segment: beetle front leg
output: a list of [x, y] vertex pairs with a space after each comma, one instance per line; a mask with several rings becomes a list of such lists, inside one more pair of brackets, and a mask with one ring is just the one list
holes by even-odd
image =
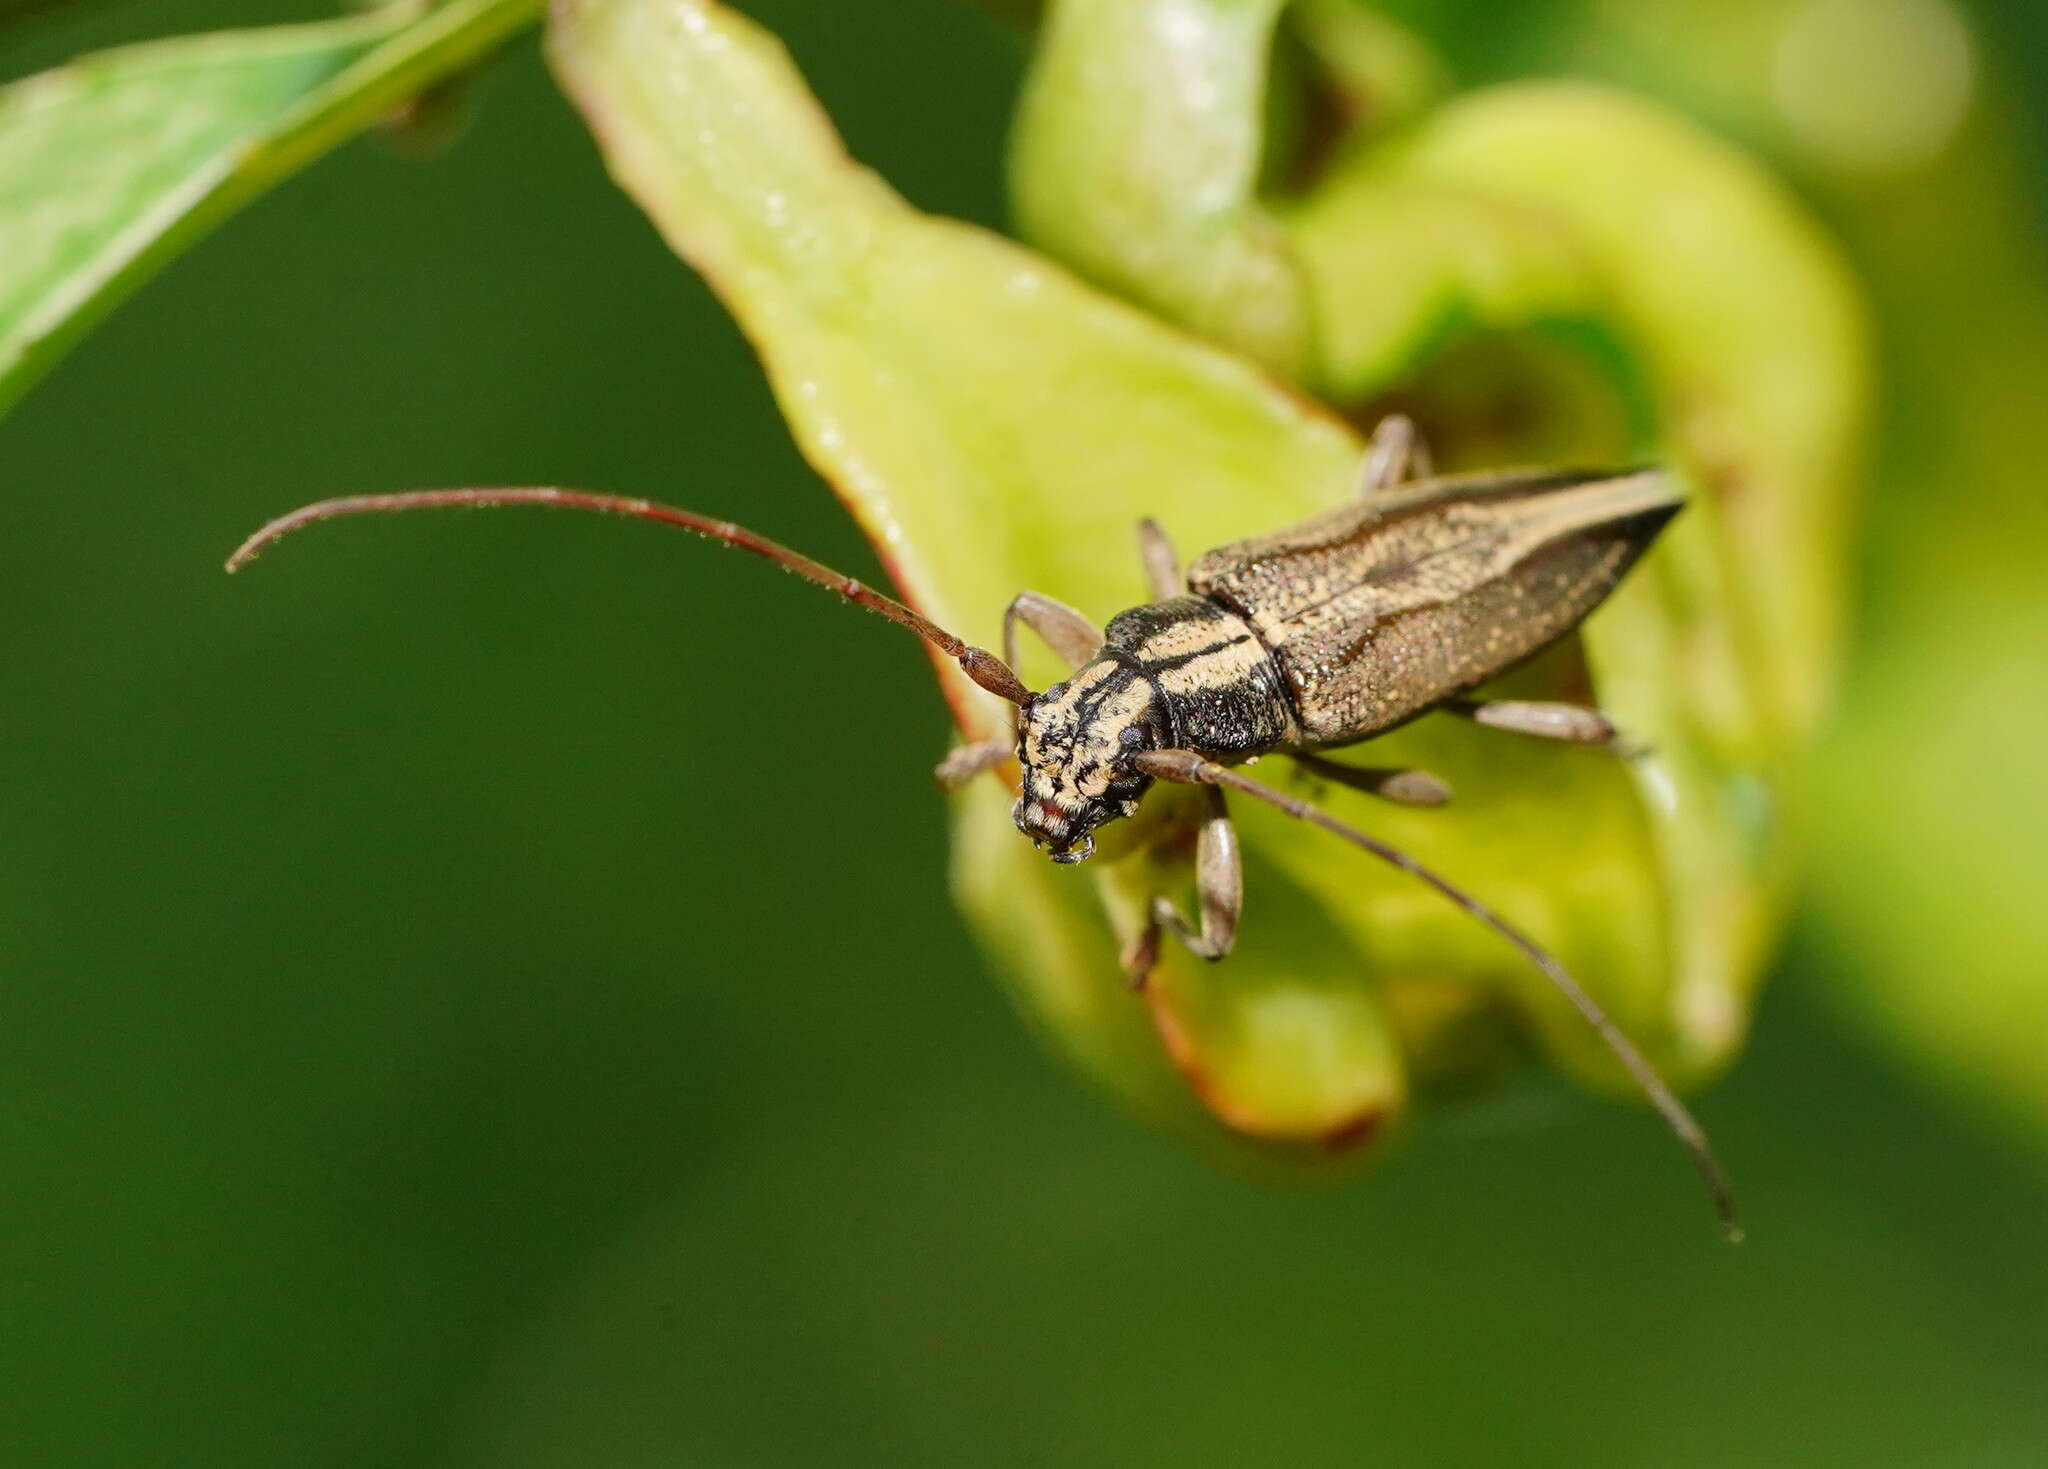
[[1045, 594], [1027, 590], [1018, 594], [1005, 610], [1003, 621], [1003, 641], [1005, 660], [1013, 669], [1018, 665], [1017, 628], [1020, 623], [1029, 628], [1072, 669], [1077, 669], [1092, 659], [1102, 646], [1103, 632], [1076, 609]]
[[1430, 452], [1411, 419], [1404, 414], [1392, 414], [1381, 420], [1373, 433], [1361, 476], [1359, 494], [1363, 498], [1397, 485], [1410, 478], [1429, 478], [1433, 469]]
[[1206, 793], [1209, 810], [1197, 840], [1196, 879], [1199, 926], [1189, 923], [1166, 895], [1155, 894], [1150, 901], [1145, 926], [1122, 956], [1132, 988], [1142, 988], [1156, 960], [1162, 933], [1170, 933], [1200, 959], [1220, 960], [1233, 950], [1243, 903], [1242, 863], [1239, 842], [1221, 790], [1211, 787]]
[[1621, 744], [1613, 722], [1598, 710], [1579, 705], [1560, 702], [1514, 700], [1452, 700], [1443, 706], [1446, 710], [1485, 726], [1547, 739], [1598, 746], [1618, 751]]
[[1177, 554], [1168, 536], [1155, 520], [1147, 516], [1138, 523], [1137, 532], [1148, 586], [1155, 599], [1165, 600], [1181, 595], [1185, 588], [1182, 572]]
[[[1028, 627], [1073, 669], [1089, 661], [1101, 647], [1103, 634], [1081, 612], [1045, 594], [1027, 590], [1017, 595], [1005, 609], [1002, 626], [1003, 659], [1012, 670], [1018, 666], [1018, 626]], [[934, 779], [941, 791], [950, 794], [1012, 756], [1016, 747], [1014, 720], [1010, 734], [954, 748], [934, 770]]]
[[933, 778], [941, 792], [949, 795], [966, 786], [983, 773], [994, 769], [1016, 752], [1014, 736], [1005, 736], [954, 747], [934, 769]]

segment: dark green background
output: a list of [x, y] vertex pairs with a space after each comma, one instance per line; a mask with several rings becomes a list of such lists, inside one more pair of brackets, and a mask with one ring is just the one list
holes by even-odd
[[[335, 529], [229, 581], [218, 561], [248, 527], [304, 499], [373, 487], [553, 480], [663, 496], [734, 515], [857, 571], [874, 562], [791, 449], [745, 344], [618, 193], [527, 43], [489, 76], [460, 145], [424, 162], [359, 143], [259, 203], [113, 317], [0, 430], [0, 1465], [2038, 1465], [2048, 1461], [2048, 1170], [2022, 1130], [1990, 1123], [1840, 1017], [1856, 961], [1825, 922], [1797, 930], [1745, 1062], [1702, 1106], [1743, 1186], [1756, 1238], [1739, 1252], [1717, 1248], [1680, 1159], [1645, 1117], [1537, 1082], [1423, 1129], [1360, 1184], [1275, 1193], [1216, 1175], [1083, 1090], [1017, 1022], [945, 899], [942, 811], [925, 775], [945, 728], [923, 661], [898, 639], [737, 559], [638, 526], [552, 515], [424, 518]], [[924, 207], [995, 221], [1001, 138], [1022, 52], [979, 12], [940, 0], [761, 0], [858, 151]], [[7, 41], [10, 76], [92, 43], [319, 9], [162, 0], [22, 23]], [[1502, 39], [1479, 7], [1445, 6], [1444, 30], [1474, 78], [1542, 63], [1547, 30]], [[1874, 514], [1875, 636], [1907, 520]], [[1987, 52], [2041, 39], [2018, 8], [1978, 14]], [[2039, 90], [2002, 104], [2028, 126]]]

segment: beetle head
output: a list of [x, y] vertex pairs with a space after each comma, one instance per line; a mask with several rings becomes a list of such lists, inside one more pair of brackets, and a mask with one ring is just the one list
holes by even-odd
[[1134, 814], [1138, 801], [1153, 780], [1132, 768], [1133, 755], [1161, 744], [1151, 685], [1113, 658], [1089, 663], [1067, 681], [1050, 687], [1025, 706], [1017, 748], [1023, 783], [1012, 817], [1018, 829], [1057, 863], [1084, 861], [1094, 850], [1093, 832], [1105, 823]]

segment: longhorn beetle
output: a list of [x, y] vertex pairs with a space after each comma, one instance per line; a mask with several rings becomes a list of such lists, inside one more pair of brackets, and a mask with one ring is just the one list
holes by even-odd
[[[1087, 860], [1101, 825], [1131, 815], [1156, 780], [1205, 787], [1207, 807], [1195, 850], [1199, 917], [1191, 923], [1164, 894], [1152, 897], [1146, 927], [1122, 958], [1135, 986], [1142, 983], [1166, 934], [1205, 960], [1231, 952], [1242, 905], [1240, 853], [1224, 792], [1267, 803], [1413, 875], [1503, 938], [1549, 979], [1613, 1051], [1695, 1161], [1727, 1239], [1741, 1238], [1731, 1193], [1704, 1131], [1646, 1058], [1557, 959], [1489, 907], [1409, 856], [1297, 797], [1247, 777], [1234, 766], [1276, 752], [1323, 778], [1404, 804], [1439, 805], [1450, 792], [1424, 771], [1353, 768], [1318, 753], [1361, 742], [1438, 708], [1508, 731], [1615, 748], [1615, 728], [1597, 711], [1563, 703], [1466, 700], [1465, 695], [1572, 631], [1609, 593], [1683, 503], [1662, 471], [1511, 470], [1434, 478], [1409, 420], [1393, 416], [1375, 431], [1355, 500], [1293, 527], [1209, 551], [1183, 573], [1166, 534], [1148, 518], [1137, 529], [1153, 602], [1121, 612], [1099, 630], [1079, 611], [1036, 591], [1019, 592], [1003, 613], [1003, 657], [967, 644], [906, 605], [739, 525], [648, 501], [559, 488], [470, 488], [345, 497], [308, 505], [262, 527], [229, 557], [232, 573], [290, 531], [334, 516], [430, 507], [535, 504], [608, 512], [674, 525], [765, 558], [912, 632], [954, 660], [975, 684], [1015, 706], [1013, 734], [956, 748], [935, 773], [949, 791], [1015, 757], [1022, 770], [1014, 824], [1057, 864]], [[1074, 669], [1069, 678], [1035, 694], [1016, 675], [1018, 626], [1028, 627]]]

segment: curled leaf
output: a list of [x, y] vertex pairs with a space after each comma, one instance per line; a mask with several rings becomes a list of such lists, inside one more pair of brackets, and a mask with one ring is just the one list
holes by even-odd
[[1785, 188], [1736, 150], [1655, 106], [1602, 87], [1559, 83], [1507, 87], [1451, 103], [1399, 147], [1391, 171], [1418, 186], [1463, 189], [1549, 221], [1577, 241], [1611, 301], [1603, 315], [1633, 363], [1629, 386], [1649, 394], [1656, 425], [1648, 447], [1688, 475], [1694, 503], [1638, 577], [1586, 631], [1589, 658], [1603, 700], [1652, 750], [1637, 767], [1674, 925], [1672, 1006], [1690, 1068], [1722, 1065], [1738, 1043], [1783, 916], [1798, 829], [1791, 773], [1835, 686], [1847, 589], [1848, 508], [1868, 421], [1869, 347], [1859, 300], [1837, 249]]
[[[918, 213], [849, 157], [778, 42], [709, 0], [557, 0], [549, 52], [617, 176], [675, 248], [711, 282], [756, 343], [799, 444], [871, 536], [912, 604], [974, 641], [993, 643], [1004, 602], [1031, 586], [1102, 617], [1144, 598], [1132, 527], [1155, 515], [1189, 553], [1286, 523], [1352, 494], [1361, 445], [1344, 423], [1270, 377], [1252, 359], [1372, 394], [1415, 382], [1443, 350], [1506, 328], [1556, 336], [1596, 362], [1587, 393], [1625, 399], [1596, 441], [1613, 454], [1648, 435], [1666, 369], [1631, 356], [1661, 324], [1609, 263], [1610, 246], [1565, 205], [1546, 211], [1463, 173], [1455, 131], [1344, 167], [1296, 211], [1257, 204], [1256, 115], [1273, 4], [1073, 2], [1057, 7], [1020, 142], [1034, 232], [1094, 277], [1195, 329], [1190, 335], [990, 233]], [[1507, 1018], [1521, 1015], [1571, 1068], [1619, 1085], [1619, 1070], [1568, 1004], [1503, 944], [1428, 890], [1267, 810], [1242, 810], [1249, 895], [1237, 953], [1213, 966], [1169, 948], [1142, 1001], [1126, 993], [1117, 960], [1155, 890], [1185, 899], [1196, 809], [1184, 793], [1156, 792], [1089, 869], [1051, 868], [1009, 829], [1006, 794], [987, 781], [955, 805], [955, 891], [1027, 1006], [1073, 1055], [1144, 1109], [1217, 1144], [1314, 1167], [1385, 1128], [1418, 1085], [1482, 1074], [1500, 1061]], [[1634, 766], [1602, 751], [1549, 746], [1432, 715], [1374, 744], [1373, 763], [1422, 766], [1448, 778], [1457, 799], [1445, 810], [1401, 810], [1270, 770], [1463, 883], [1555, 950], [1659, 1062], [1695, 1077], [1726, 1060], [1770, 925], [1768, 826], [1742, 807], [1770, 767], [1766, 707], [1726, 623], [1730, 572], [1718, 505], [1696, 507], [1691, 551], [1661, 559], [1592, 624], [1589, 666], [1569, 644], [1516, 675], [1506, 690], [1601, 697], [1656, 749]], [[939, 673], [963, 734], [986, 736], [1006, 714], [945, 665]], [[1144, 177], [1095, 148], [1173, 118]], [[1389, 266], [1383, 296], [1341, 270], [1362, 242]], [[1108, 202], [1042, 164], [1134, 187]], [[1158, 66], [1160, 37], [1185, 42], [1194, 72]], [[1120, 41], [1085, 55], [1062, 25]], [[1021, 670], [1038, 687], [1058, 675], [1043, 657]]]
[[1267, 64], [1281, 0], [1056, 0], [1048, 9], [1016, 125], [1011, 174], [1015, 209], [1023, 236], [1093, 279], [1289, 375], [1299, 375], [1313, 351], [1312, 322], [1304, 279], [1285, 239], [1255, 199], [1262, 163]]
[[[1355, 138], [1396, 128], [1421, 114], [1450, 88], [1447, 67], [1418, 35], [1382, 12], [1354, 0], [1292, 0], [1284, 18], [1288, 31], [1313, 58], [1321, 85], [1332, 97], [1342, 137]], [[1320, 145], [1327, 148], [1338, 139], [1330, 139]]]
[[1799, 740], [1811, 735], [1835, 688], [1846, 604], [1847, 522], [1869, 420], [1870, 346], [1867, 322], [1847, 264], [1814, 217], [1762, 165], [1654, 104], [1593, 84], [1541, 83], [1495, 89], [1452, 103], [1401, 148], [1397, 172], [1409, 181], [1464, 190], [1547, 219], [1578, 241], [1612, 294], [1612, 321], [1627, 333], [1644, 375], [1656, 385], [1664, 441], [1682, 453], [1726, 529], [1715, 555], [1729, 595], [1703, 614], [1726, 619], [1759, 707], [1747, 736], [1733, 710], [1724, 710], [1719, 734], [1732, 753], [1745, 738]]
[[[1398, 394], [1439, 432], [1438, 447], [1455, 463], [1655, 457], [1675, 462], [1692, 484], [1692, 508], [1632, 581], [1586, 628], [1588, 688], [1645, 749], [1631, 765], [1643, 823], [1632, 835], [1614, 827], [1605, 917], [1588, 906], [1584, 920], [1617, 928], [1632, 911], [1662, 910], [1670, 929], [1634, 954], [1641, 1021], [1683, 1075], [1710, 1073], [1733, 1053], [1779, 924], [1791, 862], [1789, 769], [1828, 701], [1845, 603], [1844, 520], [1867, 416], [1868, 348], [1856, 294], [1835, 249], [1786, 189], [1733, 149], [1657, 107], [1595, 86], [1513, 86], [1456, 100], [1392, 137], [1354, 135], [1303, 196], [1259, 202], [1241, 179], [1214, 171], [1203, 179], [1241, 215], [1279, 223], [1310, 300], [1312, 355], [1294, 366], [1304, 385], [1349, 405]], [[1190, 28], [1210, 17], [1212, 44], [1184, 47], [1206, 75], [1169, 74], [1114, 43], [1118, 24], [1081, 5], [1104, 51], [1130, 61], [1117, 78], [1093, 71], [1095, 91], [1132, 116], [1202, 94], [1214, 103], [1206, 127], [1250, 147], [1264, 114], [1233, 82], [1246, 64], [1239, 28], [1198, 7], [1158, 6]], [[1058, 229], [1039, 219], [1035, 237], [1085, 263], [1120, 253], [1129, 294], [1199, 330], [1228, 313], [1161, 288], [1141, 264], [1200, 244], [1163, 237], [1182, 223], [1162, 214], [1147, 229], [1111, 235], [1099, 213], [1075, 205]], [[1106, 179], [1153, 165], [1149, 139], [1070, 115], [1059, 154], [1020, 136], [1019, 184], [1044, 194], [1055, 171]], [[1349, 0], [1298, 13], [1340, 82], [1411, 44]], [[1422, 740], [1412, 758], [1442, 765], [1456, 745]], [[1512, 769], [1536, 780], [1544, 759], [1528, 753]], [[1572, 1031], [1551, 1035], [1572, 1061]]]
[[[1015, 590], [1035, 585], [1084, 607], [1108, 611], [1142, 597], [1134, 525], [1159, 510], [1189, 545], [1210, 545], [1301, 514], [1348, 492], [1361, 450], [1353, 433], [1245, 363], [1092, 290], [1044, 259], [982, 230], [922, 215], [849, 159], [778, 43], [733, 11], [694, 0], [565, 0], [556, 7], [549, 48], [562, 82], [590, 120], [613, 171], [680, 253], [707, 276], [756, 343], [800, 445], [875, 541], [904, 595], [938, 621], [985, 645], [998, 639], [1001, 609]], [[1232, 1059], [1258, 1028], [1226, 990], [1204, 999], [1198, 1031], [1218, 1041], [1163, 1052], [1143, 1003], [1128, 992], [1088, 871], [1051, 868], [1009, 828], [1006, 796], [991, 784], [960, 797], [954, 882], [970, 912], [1003, 956], [1024, 1000], [1088, 1066], [1149, 1110], [1213, 1137], [1223, 1134], [1172, 1071], [1174, 1060], [1201, 1085], [1242, 1073]], [[1235, 1119], [1284, 1144], [1358, 1132], [1381, 1122], [1403, 1093], [1397, 1058], [1367, 999], [1347, 1002], [1353, 1022], [1324, 1039], [1284, 1116]], [[1327, 988], [1330, 965], [1292, 974], [1278, 925], [1229, 966], [1242, 985], [1272, 971], [1268, 988]], [[940, 670], [962, 731], [981, 736], [1005, 714], [949, 668]], [[1210, 976], [1173, 960], [1161, 992], [1193, 996]], [[1042, 685], [1052, 670], [1026, 662], [1025, 673]], [[1172, 824], [1171, 802], [1159, 802], [1157, 823]]]

